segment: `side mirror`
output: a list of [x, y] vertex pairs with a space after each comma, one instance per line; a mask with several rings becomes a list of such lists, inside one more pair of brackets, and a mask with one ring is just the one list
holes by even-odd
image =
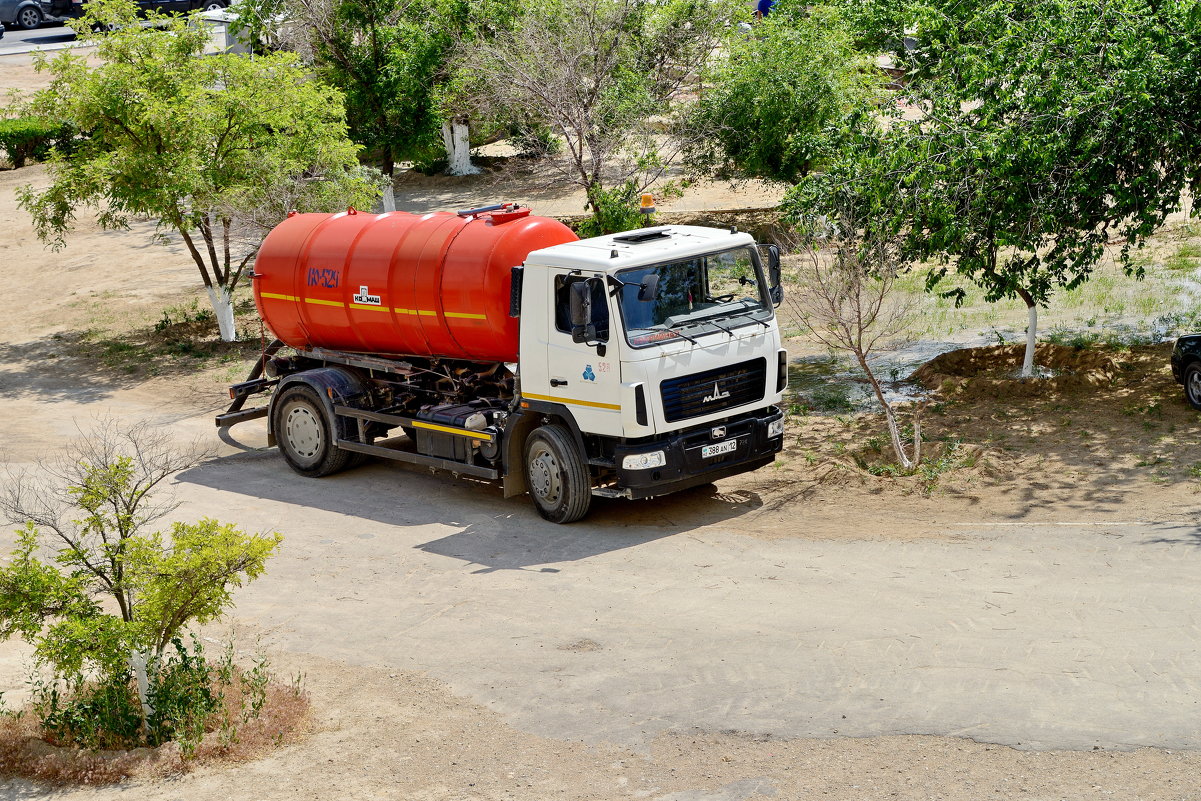
[[658, 292], [659, 275], [655, 272], [645, 276], [639, 286], [638, 301], [649, 302], [657, 300]]
[[777, 245], [768, 245], [768, 273], [769, 295], [774, 306], [778, 307], [782, 301], [783, 294], [781, 269], [780, 264], [780, 252]]
[[580, 280], [569, 284], [569, 312], [573, 342], [587, 342], [596, 338], [595, 326], [593, 323], [591, 281]]
[[569, 290], [570, 318], [571, 326], [576, 327], [585, 326], [592, 322], [591, 288], [586, 280], [579, 280], [570, 284]]

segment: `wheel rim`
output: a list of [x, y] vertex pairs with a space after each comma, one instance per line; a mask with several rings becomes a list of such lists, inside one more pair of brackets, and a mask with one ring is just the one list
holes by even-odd
[[1189, 373], [1187, 387], [1190, 399], [1195, 403], [1201, 405], [1201, 370], [1194, 370]]
[[205, 8], [206, 11], [215, 11], [224, 9], [224, 4], [217, 2], [210, 2]]
[[315, 461], [323, 448], [324, 431], [322, 422], [308, 406], [298, 404], [288, 409], [285, 416], [285, 435], [290, 448], [297, 457], [306, 461]]
[[37, 26], [40, 21], [40, 13], [31, 8], [26, 8], [21, 11], [19, 19], [20, 25], [25, 28], [32, 28]]
[[560, 467], [554, 454], [547, 447], [539, 445], [535, 447], [529, 460], [528, 476], [530, 488], [536, 499], [545, 506], [554, 506], [562, 495], [562, 483]]

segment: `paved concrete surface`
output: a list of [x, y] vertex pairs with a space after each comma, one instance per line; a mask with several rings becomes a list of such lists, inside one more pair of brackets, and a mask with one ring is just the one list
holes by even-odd
[[70, 48], [76, 45], [75, 33], [60, 22], [49, 22], [34, 30], [22, 30], [12, 25], [7, 26], [3, 37], [0, 41], [0, 56], [22, 54], [37, 51], [50, 51]]
[[[700, 489], [649, 502], [599, 501], [588, 520], [565, 528], [540, 521], [525, 498], [504, 500], [496, 489], [396, 465], [374, 464], [322, 480], [301, 479], [273, 451], [256, 451], [266, 439], [259, 423], [238, 426], [221, 456], [181, 475], [175, 485], [184, 517], [215, 516], [254, 530], [279, 530], [287, 538], [265, 577], [237, 593], [236, 620], [261, 635], [264, 646], [367, 666], [425, 671], [525, 730], [539, 735], [642, 747], [661, 731], [734, 731], [791, 738], [940, 733], [1029, 749], [1201, 748], [1201, 630], [1196, 589], [1201, 581], [1201, 526], [1177, 524], [1025, 525], [969, 520], [915, 541], [894, 540], [887, 531], [862, 530], [863, 539], [807, 539], [804, 506], [797, 507], [795, 529], [770, 539], [739, 533], [752, 506]], [[3, 434], [7, 449], [24, 460], [102, 412], [156, 419], [183, 438], [217, 439], [210, 419], [154, 402], [139, 390], [112, 392], [101, 401], [74, 389], [52, 400], [43, 386], [40, 400], [12, 396]], [[740, 798], [744, 788], [728, 788], [720, 798]], [[39, 418], [36, 430], [16, 422]]]
[[590, 520], [567, 528], [545, 524], [519, 499], [504, 501], [496, 490], [389, 465], [373, 465], [315, 483], [292, 475], [273, 452], [231, 455], [180, 476], [187, 509], [221, 515], [253, 528], [278, 528], [288, 539], [266, 578], [239, 595], [237, 616], [261, 626], [266, 644], [360, 664], [425, 670], [538, 735], [639, 745], [663, 730], [727, 730], [792, 737], [922, 733], [952, 735], [1034, 749], [1067, 748], [1201, 747], [1201, 635], [1195, 589], [1201, 579], [1201, 528], [1176, 524], [1001, 526], [971, 524], [923, 541], [813, 541], [805, 538], [800, 508], [796, 535], [770, 540], [740, 535], [738, 515], [698, 529], [697, 516], [725, 506], [703, 490], [639, 504], [602, 502]]

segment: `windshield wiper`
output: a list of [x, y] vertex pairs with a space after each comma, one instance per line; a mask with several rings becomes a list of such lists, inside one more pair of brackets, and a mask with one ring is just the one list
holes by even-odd
[[669, 325], [666, 330], [670, 331], [677, 334], [677, 335], [686, 339], [694, 344], [699, 344], [699, 341], [691, 336], [684, 333], [673, 325]]
[[731, 338], [735, 338], [734, 331], [720, 324], [714, 320], [707, 320], [699, 322], [706, 322], [716, 327], [730, 335]]

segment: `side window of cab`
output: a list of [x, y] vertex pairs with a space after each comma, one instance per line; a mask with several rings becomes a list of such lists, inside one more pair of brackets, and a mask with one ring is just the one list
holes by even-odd
[[[555, 324], [557, 330], [570, 335], [572, 331], [570, 312], [570, 287], [573, 283], [588, 281], [588, 277], [576, 275], [557, 276], [554, 286], [555, 308]], [[609, 337], [609, 325], [610, 317], [608, 304], [603, 281], [593, 280], [591, 287], [591, 301], [593, 320], [598, 341], [607, 342]]]

